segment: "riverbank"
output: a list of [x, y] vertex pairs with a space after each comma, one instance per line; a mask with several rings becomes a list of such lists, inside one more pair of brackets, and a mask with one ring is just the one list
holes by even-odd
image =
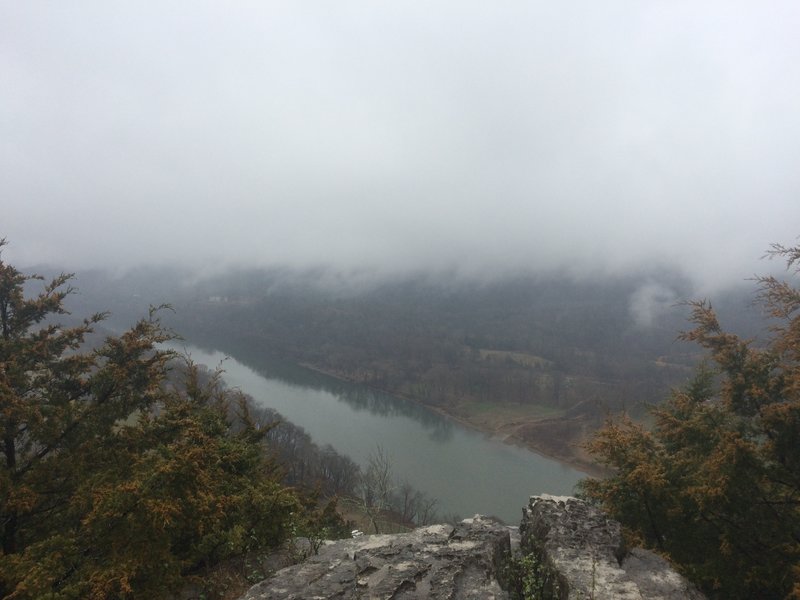
[[[487, 418], [485, 411], [478, 412], [471, 410], [469, 405], [461, 404], [450, 406], [431, 405], [413, 396], [382, 388], [340, 372], [303, 362], [298, 365], [314, 372], [342, 381], [366, 386], [377, 391], [391, 395], [424, 407], [467, 428], [478, 431], [507, 444], [518, 446], [594, 477], [603, 477], [606, 473], [602, 467], [593, 461], [583, 447], [596, 429], [596, 424], [581, 418], [551, 415], [560, 413], [535, 407], [533, 414], [526, 415], [516, 404], [510, 418]], [[498, 408], [502, 409], [507, 407], [502, 403]]]

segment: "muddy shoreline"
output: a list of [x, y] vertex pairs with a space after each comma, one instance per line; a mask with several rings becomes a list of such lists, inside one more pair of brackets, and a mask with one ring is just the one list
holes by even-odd
[[[345, 375], [341, 373], [303, 362], [299, 366], [338, 380], [363, 385], [371, 389], [413, 402], [465, 427], [485, 434], [506, 444], [518, 446], [582, 472], [591, 477], [602, 477], [607, 473], [601, 466], [581, 457], [576, 448], [564, 445], [562, 435], [550, 436], [543, 431], [533, 439], [521, 436], [514, 428], [490, 427], [474, 422], [442, 407], [429, 405], [412, 396], [381, 388]], [[569, 423], [569, 419], [549, 418], [531, 418], [520, 425], [528, 426], [545, 425], [544, 430], [550, 429], [546, 424], [558, 422], [563, 425]], [[581, 446], [586, 440], [586, 435], [579, 435], [573, 446]]]

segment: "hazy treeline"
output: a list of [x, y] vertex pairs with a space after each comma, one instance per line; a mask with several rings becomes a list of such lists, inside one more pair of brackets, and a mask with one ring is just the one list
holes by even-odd
[[[253, 272], [224, 275], [183, 289], [174, 317], [175, 326], [193, 340], [209, 342], [235, 355], [239, 351], [269, 353], [397, 393], [408, 395], [435, 406], [466, 400], [480, 404], [501, 402], [538, 405], [600, 414], [621, 409], [636, 410], [643, 403], [661, 400], [670, 387], [685, 381], [696, 358], [694, 350], [675, 340], [676, 334], [685, 324], [686, 309], [679, 302], [690, 297], [688, 285], [677, 276], [663, 273], [657, 285], [652, 276], [578, 282], [564, 278], [523, 278], [489, 284], [439, 281], [423, 278], [391, 282], [360, 290], [319, 286], [315, 281], [282, 278], [273, 273]], [[721, 312], [741, 327], [749, 323], [748, 304], [734, 294]]]
[[[177, 270], [139, 270], [111, 283], [102, 273], [86, 273], [78, 284], [88, 287], [120, 316], [139, 311], [148, 303], [169, 301], [176, 310], [168, 321], [191, 341], [213, 345], [233, 355], [260, 353], [311, 365], [344, 377], [415, 398], [432, 405], [452, 405], [456, 400], [483, 404], [500, 402], [537, 405], [598, 415], [622, 409], [636, 412], [644, 403], [660, 401], [672, 386], [685, 382], [696, 359], [696, 350], [676, 340], [677, 332], [686, 327], [687, 308], [681, 303], [692, 298], [691, 286], [680, 275], [665, 271], [579, 281], [555, 275], [529, 276], [485, 282], [419, 276], [381, 282], [338, 279], [325, 271], [240, 270], [199, 280]], [[729, 290], [715, 306], [730, 329], [752, 335], [753, 310], [744, 288]]]

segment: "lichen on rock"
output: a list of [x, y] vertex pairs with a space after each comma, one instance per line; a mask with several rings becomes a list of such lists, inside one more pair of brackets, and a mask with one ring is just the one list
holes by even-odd
[[508, 597], [495, 576], [510, 556], [509, 529], [493, 520], [477, 516], [454, 525], [436, 525], [420, 528], [405, 534], [363, 536], [350, 540], [337, 541], [325, 545], [318, 554], [299, 564], [278, 571], [273, 577], [252, 587], [241, 600], [301, 600], [336, 598], [344, 599], [363, 598], [500, 599]]
[[[624, 548], [620, 525], [589, 504], [574, 497], [532, 496], [519, 529], [520, 541], [517, 558], [512, 558], [510, 528], [492, 519], [478, 516], [455, 525], [433, 525], [402, 534], [360, 536], [353, 539], [327, 543], [318, 554], [299, 564], [282, 569], [272, 577], [252, 587], [240, 600], [389, 599], [501, 599], [525, 597], [540, 600], [629, 600], [700, 600], [704, 597], [664, 559], [647, 550]], [[535, 594], [515, 588], [511, 574], [522, 565], [525, 569], [535, 564], [538, 579]]]

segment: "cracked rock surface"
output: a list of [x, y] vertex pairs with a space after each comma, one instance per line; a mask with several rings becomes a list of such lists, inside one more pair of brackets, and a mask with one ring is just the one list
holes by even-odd
[[240, 600], [383, 599], [501, 599], [509, 596], [501, 587], [503, 575], [509, 573], [511, 538], [518, 541], [520, 552], [537, 557], [544, 569], [536, 571], [537, 585], [544, 598], [562, 600], [703, 600], [703, 596], [662, 557], [643, 549], [629, 549], [624, 546], [619, 523], [607, 517], [597, 509], [574, 497], [532, 496], [518, 531], [478, 515], [455, 525], [434, 525], [403, 534], [366, 536], [329, 543], [315, 556], [302, 563], [280, 570], [272, 577], [252, 587]]
[[378, 599], [499, 599], [509, 597], [501, 588], [497, 576], [510, 553], [509, 529], [492, 520], [477, 516], [455, 525], [434, 525], [403, 534], [362, 536], [356, 539], [335, 541], [324, 546], [318, 554], [299, 564], [282, 569], [272, 577], [252, 587], [240, 600], [339, 599], [363, 598]]
[[597, 509], [576, 498], [544, 495], [531, 497], [520, 527], [522, 550], [540, 555], [550, 572], [554, 573], [559, 589], [549, 591], [552, 597], [567, 600], [590, 598], [624, 600], [700, 600], [704, 598], [693, 585], [675, 571], [666, 560], [652, 552], [638, 548], [628, 551], [624, 546], [619, 523], [607, 517]]

